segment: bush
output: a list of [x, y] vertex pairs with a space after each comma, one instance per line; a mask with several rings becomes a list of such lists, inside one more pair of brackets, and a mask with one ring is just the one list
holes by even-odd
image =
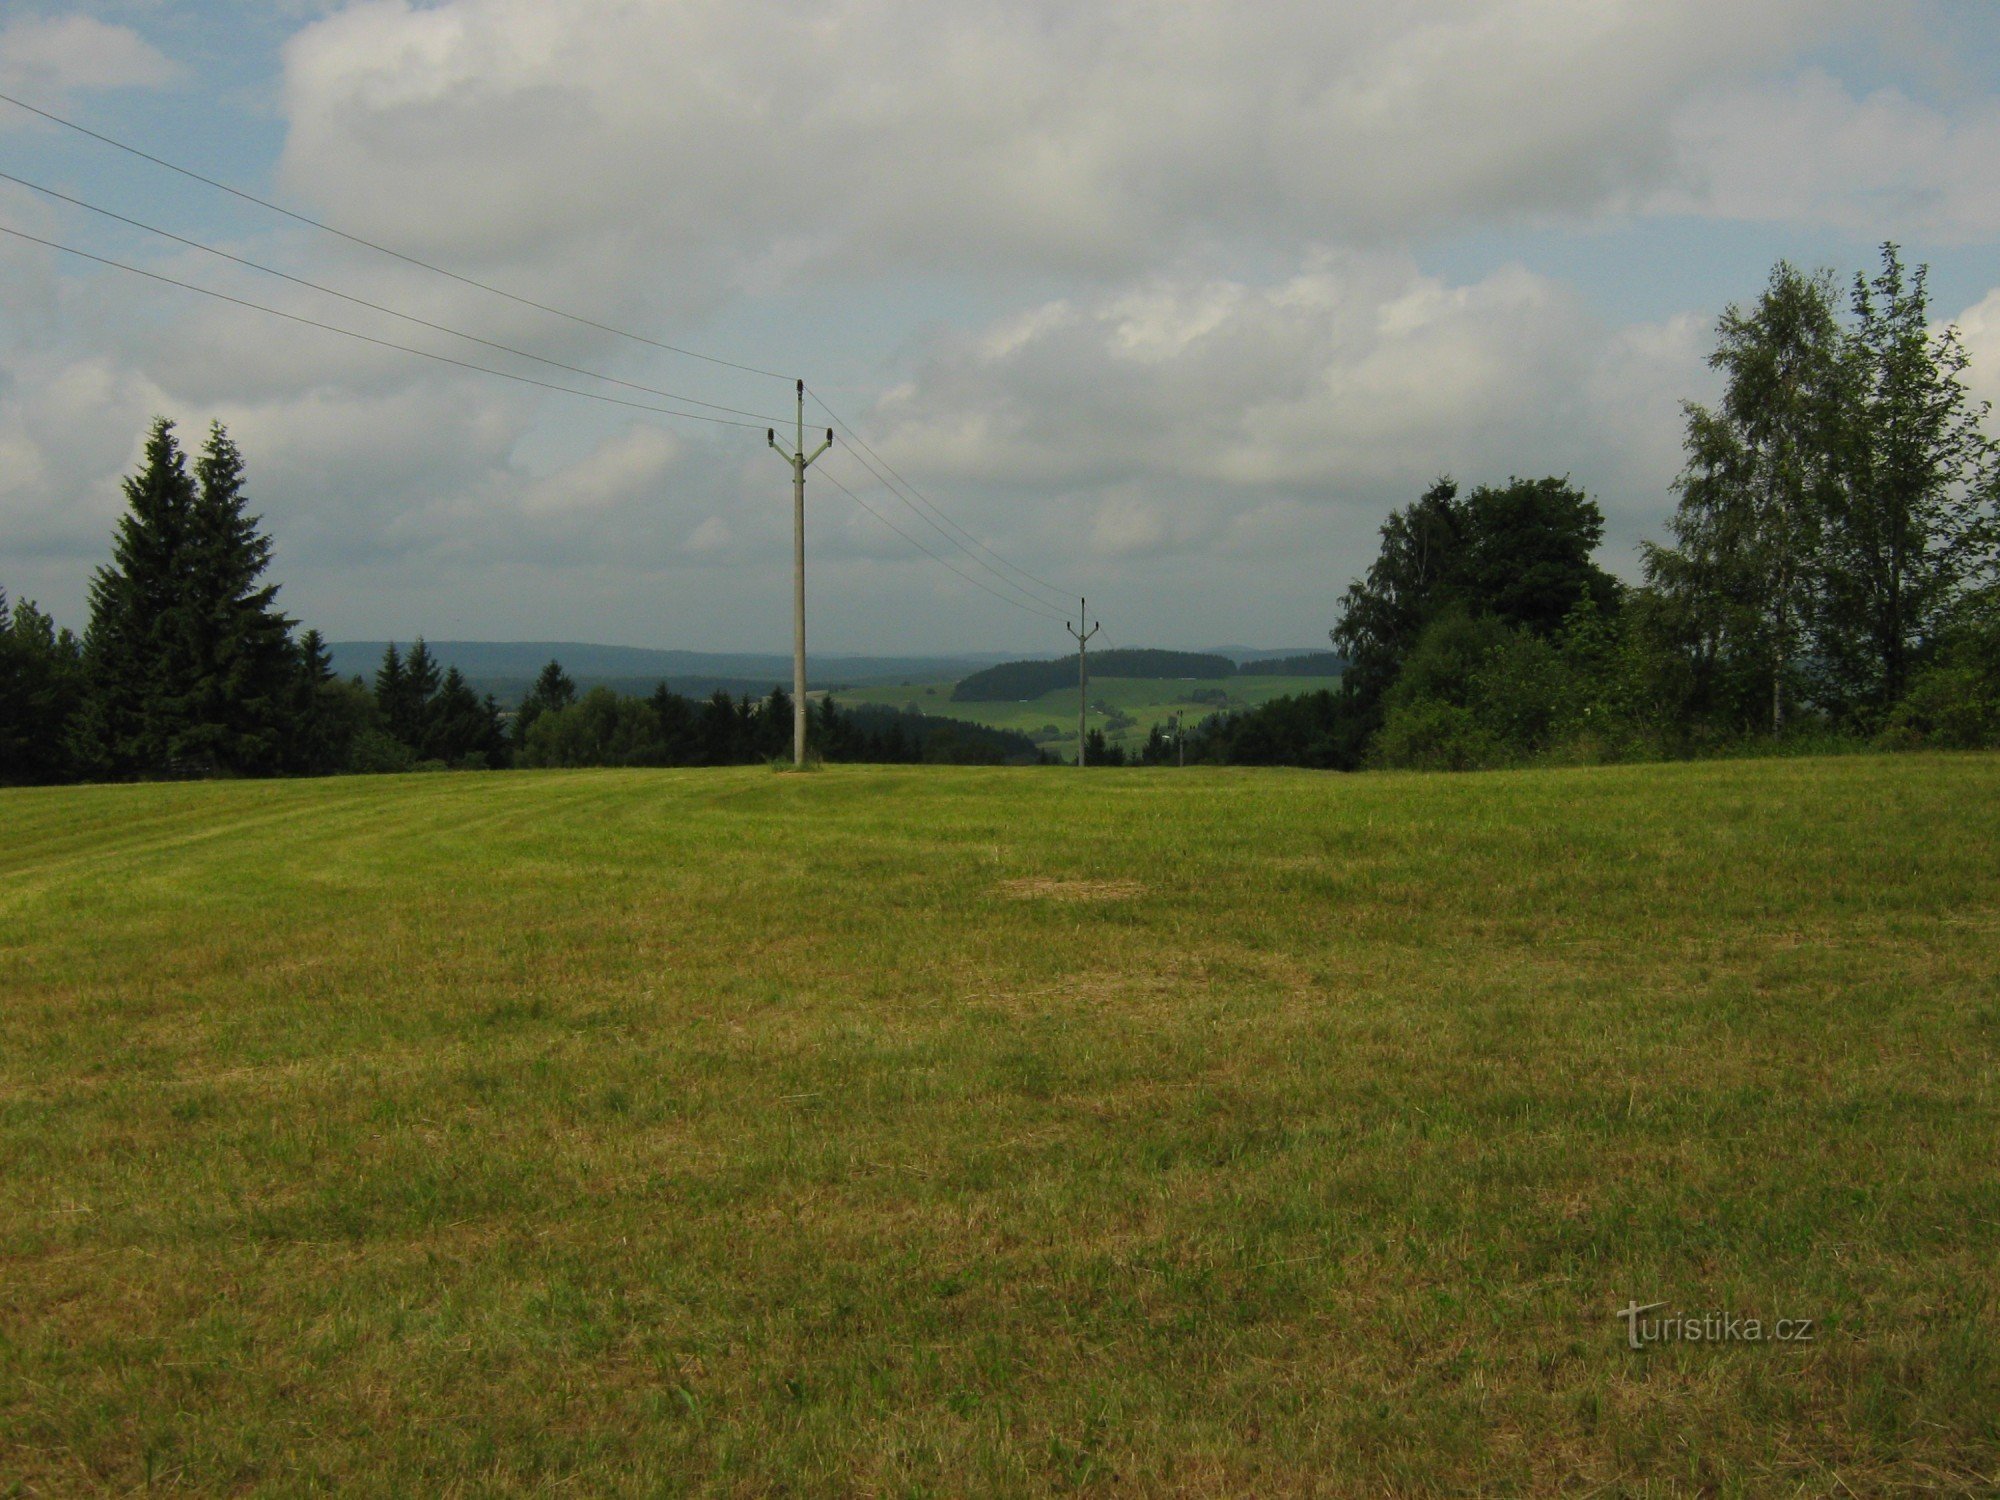
[[1879, 741], [1887, 747], [2000, 748], [2000, 629], [1988, 626], [1963, 633], [1946, 647], [1937, 661], [1919, 673], [1904, 696], [1891, 712]]
[[1505, 745], [1480, 724], [1471, 709], [1434, 698], [1393, 705], [1375, 743], [1374, 758], [1379, 765], [1398, 768], [1459, 771], [1489, 768], [1505, 764], [1511, 758]]

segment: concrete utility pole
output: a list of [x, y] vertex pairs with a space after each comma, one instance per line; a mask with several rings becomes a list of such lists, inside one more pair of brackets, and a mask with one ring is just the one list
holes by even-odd
[[1065, 626], [1079, 643], [1079, 729], [1078, 766], [1083, 767], [1087, 762], [1086, 723], [1087, 715], [1087, 642], [1098, 632], [1099, 624], [1093, 621], [1087, 631], [1080, 629], [1087, 614], [1087, 601], [1080, 598], [1079, 627]]
[[805, 592], [804, 573], [805, 519], [804, 502], [806, 469], [833, 444], [834, 435], [831, 428], [827, 429], [825, 441], [809, 455], [804, 452], [803, 421], [803, 379], [797, 381], [797, 423], [796, 444], [790, 452], [776, 445], [775, 429], [767, 429], [767, 442], [793, 469], [794, 521], [794, 669], [793, 674], [794, 764], [801, 767], [805, 764], [806, 739]]

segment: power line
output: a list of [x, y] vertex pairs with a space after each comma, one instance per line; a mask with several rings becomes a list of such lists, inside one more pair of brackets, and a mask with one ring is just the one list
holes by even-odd
[[[981, 562], [975, 555], [971, 562], [984, 569], [990, 578], [1008, 590], [1012, 590], [1012, 594], [1002, 594], [1002, 598], [1006, 598], [1011, 605], [1014, 600], [1014, 596], [1026, 601], [1037, 610], [1048, 610], [1048, 600], [1045, 600], [1036, 594], [1033, 594], [1015, 582], [1005, 574], [999, 570]], [[847, 455], [871, 475], [876, 483], [889, 492], [899, 500], [903, 500], [901, 495], [896, 493], [896, 487], [880, 475], [880, 470], [876, 470], [868, 460], [850, 448]], [[924, 552], [929, 556], [933, 556], [942, 562], [947, 559], [933, 552], [930, 552], [930, 548], [924, 548]], [[904, 499], [904, 511], [911, 507], [909, 501]], [[917, 512], [918, 520], [924, 520], [924, 514]], [[964, 578], [970, 578], [970, 574], [959, 574]], [[938, 530], [937, 526], [932, 526], [932, 530]], [[832, 432], [832, 428], [828, 428], [828, 432]], [[964, 548], [960, 548], [960, 552], [964, 552]], [[979, 585], [986, 588], [983, 583]], [[947, 535], [945, 540], [950, 540]], [[955, 567], [953, 572], [958, 572]]]
[[[911, 496], [935, 513], [939, 521], [932, 521], [919, 510], [919, 517], [942, 532], [941, 521], [1008, 569], [1050, 593], [1066, 600], [1067, 595], [1061, 588], [1013, 563], [949, 517], [941, 508], [924, 496], [875, 450], [814, 390], [809, 392], [815, 402], [842, 431], [864, 452], [898, 481]], [[916, 506], [899, 492], [896, 483], [864, 461], [864, 465], [909, 508], [916, 511]], [[947, 539], [966, 552], [965, 544], [946, 532]], [[995, 572], [988, 563], [980, 562], [981, 566]], [[1020, 586], [1007, 579], [1012, 587]]]
[[771, 423], [780, 420], [764, 413], [733, 407], [638, 383], [570, 364], [459, 330], [298, 276], [144, 222], [0, 170], [0, 179], [224, 260], [429, 329], [548, 366], [667, 399]]
[[0, 233], [159, 282], [293, 322], [335, 333], [358, 341], [415, 355], [437, 362], [591, 400], [693, 420], [754, 430], [757, 423], [637, 402], [597, 392], [582, 390], [490, 367], [358, 332], [297, 314], [284, 311], [43, 238], [0, 223]]
[[[0, 171], [0, 178], [197, 250], [410, 323], [570, 373], [734, 416], [712, 416], [587, 391], [470, 362], [277, 309], [1, 225], [0, 232], [44, 247], [271, 316], [448, 365], [608, 404], [733, 427], [754, 428], [744, 415], [771, 424], [769, 416], [631, 382], [493, 341], [295, 276]], [[505, 300], [631, 341], [723, 367], [776, 379], [792, 378], [773, 371], [658, 340], [507, 291], [311, 217], [181, 165], [2, 92], [0, 101], [118, 150], [306, 226]], [[1067, 621], [1048, 607], [1050, 603], [973, 553], [966, 541], [1021, 578], [1054, 596], [1063, 590], [1009, 560], [959, 524], [913, 486], [814, 391], [814, 400], [859, 448], [856, 461], [905, 506], [1021, 599], [999, 592], [917, 540], [829, 474], [830, 482], [921, 552], [994, 597], [1047, 619]]]
[[1064, 617], [996, 590], [974, 575], [964, 572], [946, 558], [935, 552], [868, 503], [830, 472], [823, 476], [860, 507], [920, 551], [961, 578], [1009, 605], [1052, 621], [1067, 623]]
[[[960, 546], [960, 550], [975, 565], [981, 568], [1004, 588], [1034, 605], [1046, 607], [1048, 602]], [[952, 541], [949, 533], [945, 533], [919, 511], [915, 511], [890, 481], [865, 458], [850, 448], [847, 453], [878, 483], [921, 519]]]
[[639, 343], [709, 363], [775, 379], [792, 379], [779, 373], [644, 336], [516, 294], [341, 229], [182, 166], [3, 92], [0, 100], [138, 158], [310, 227], [333, 235], [357, 245], [512, 302]]
[[997, 569], [959, 542], [921, 510], [916, 509], [898, 489], [895, 483], [860, 452], [848, 449], [854, 460], [908, 510], [955, 547], [971, 562], [1008, 589], [1038, 604], [1046, 604], [1050, 602]]

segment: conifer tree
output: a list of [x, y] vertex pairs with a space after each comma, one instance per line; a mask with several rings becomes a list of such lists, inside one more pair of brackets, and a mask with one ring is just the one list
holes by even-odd
[[114, 774], [166, 769], [194, 676], [182, 629], [183, 577], [197, 491], [169, 419], [158, 418], [148, 433], [141, 470], [122, 484], [128, 507], [115, 530], [112, 563], [98, 570], [90, 587], [91, 618], [84, 642], [89, 699], [78, 738], [79, 751], [95, 769]]
[[525, 746], [528, 732], [542, 713], [566, 708], [576, 701], [577, 691], [574, 682], [555, 659], [545, 665], [534, 684], [519, 706], [512, 727], [516, 748]]
[[182, 601], [177, 621], [192, 674], [184, 717], [171, 745], [174, 757], [196, 765], [249, 773], [268, 773], [279, 769], [284, 759], [288, 712], [296, 685], [297, 659], [290, 638], [292, 623], [274, 607], [279, 585], [261, 582], [272, 557], [272, 541], [259, 530], [260, 518], [246, 513], [244, 458], [219, 422], [214, 424], [194, 468], [198, 489], [191, 511]]
[[162, 417], [150, 429], [141, 471], [124, 482], [128, 510], [119, 522], [111, 565], [98, 571], [91, 590], [92, 618], [84, 646], [91, 697], [78, 740], [99, 769], [127, 775], [182, 771], [268, 772], [280, 768], [284, 751], [284, 720], [291, 701], [295, 664], [287, 620], [273, 607], [277, 586], [260, 582], [270, 563], [271, 543], [244, 507], [242, 455], [217, 423], [191, 474], [170, 422]]
[[391, 716], [391, 731], [424, 758], [439, 758], [433, 745], [437, 718], [436, 700], [441, 684], [438, 663], [421, 635], [414, 642], [404, 662], [403, 694], [399, 707], [399, 716]]
[[299, 641], [299, 649], [301, 676], [304, 681], [316, 687], [334, 681], [335, 674], [330, 653], [320, 632], [314, 627], [304, 632]]
[[374, 679], [374, 696], [384, 724], [392, 735], [399, 739], [398, 726], [406, 720], [408, 695], [407, 672], [398, 646], [392, 641], [387, 645]]
[[67, 630], [57, 631], [51, 619], [27, 599], [10, 607], [4, 589], [0, 589], [0, 782], [46, 783], [65, 779], [73, 772], [68, 737], [84, 698], [81, 643]]
[[497, 764], [496, 752], [504, 752], [504, 741], [498, 731], [498, 709], [490, 695], [482, 702], [455, 666], [448, 669], [429, 710], [430, 726], [421, 752], [425, 757], [456, 766], [470, 763]]
[[329, 774], [343, 768], [344, 756], [342, 724], [349, 715], [342, 711], [330, 654], [318, 629], [307, 629], [297, 644], [287, 751], [287, 769], [313, 775]]

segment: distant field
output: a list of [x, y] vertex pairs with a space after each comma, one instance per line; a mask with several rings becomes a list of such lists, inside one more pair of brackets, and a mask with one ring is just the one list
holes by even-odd
[[[1230, 771], [897, 768], [541, 773], [0, 791], [0, 1493], [579, 1494], [1994, 1494], [2000, 1466], [2000, 757], [1908, 756], [1425, 777]], [[1814, 1319], [1810, 1341], [1626, 1345], [1618, 1307], [1657, 1302], [1670, 1314]]]
[[[1333, 687], [1338, 679], [1288, 676], [1242, 676], [1226, 678], [1170, 680], [1091, 678], [1089, 727], [1107, 729], [1107, 739], [1133, 749], [1143, 744], [1153, 723], [1165, 724], [1176, 711], [1184, 713], [1189, 727], [1222, 708], [1251, 707], [1277, 697]], [[836, 700], [847, 705], [884, 704], [1030, 734], [1053, 727], [1059, 732], [1044, 747], [1073, 760], [1076, 742], [1077, 699], [1075, 686], [1023, 702], [965, 703], [950, 701], [955, 680], [878, 684], [835, 692]], [[1101, 704], [1118, 709], [1135, 721], [1130, 728], [1108, 729], [1106, 715], [1096, 709]], [[1195, 693], [1226, 693], [1226, 702], [1197, 702]]]

